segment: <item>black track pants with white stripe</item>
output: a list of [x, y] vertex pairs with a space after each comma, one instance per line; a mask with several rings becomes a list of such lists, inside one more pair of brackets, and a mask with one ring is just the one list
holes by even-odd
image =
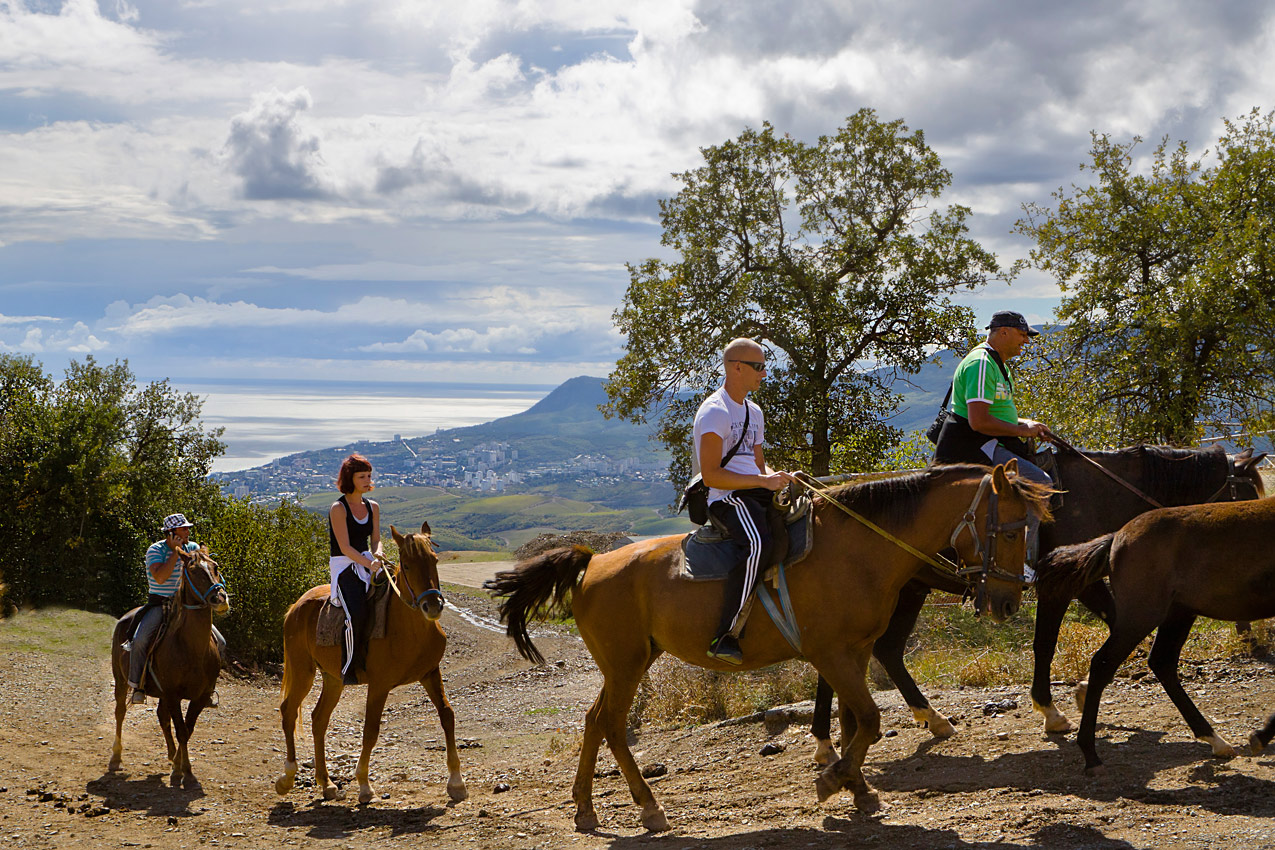
[[719, 523], [726, 528], [737, 542], [748, 547], [748, 555], [743, 565], [732, 570], [725, 583], [724, 605], [718, 632], [719, 636], [731, 630], [748, 596], [752, 591], [763, 565], [771, 563], [772, 538], [766, 512], [774, 494], [765, 487], [733, 491], [727, 496], [709, 506], [710, 512]]

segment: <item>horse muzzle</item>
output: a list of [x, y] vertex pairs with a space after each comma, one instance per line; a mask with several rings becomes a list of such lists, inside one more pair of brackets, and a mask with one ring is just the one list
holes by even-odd
[[417, 608], [428, 620], [435, 621], [440, 618], [445, 607], [445, 599], [439, 590], [431, 589], [423, 592], [417, 600]]

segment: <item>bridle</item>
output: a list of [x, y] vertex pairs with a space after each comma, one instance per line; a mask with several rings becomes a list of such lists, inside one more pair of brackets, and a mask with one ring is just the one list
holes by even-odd
[[[1027, 527], [1027, 518], [1002, 524], [999, 517], [999, 496], [992, 486], [993, 474], [988, 472], [983, 477], [971, 503], [950, 536], [950, 543], [954, 549], [963, 531], [968, 530], [975, 546], [975, 553], [980, 559], [980, 565], [971, 567], [960, 567], [941, 555], [927, 555], [869, 520], [836, 499], [827, 487], [803, 474], [796, 475], [794, 479], [868, 528], [940, 571], [954, 576], [968, 585], [973, 584], [972, 576], [978, 576], [976, 588], [976, 610], [981, 610], [986, 597], [986, 582], [993, 577], [1026, 585], [1030, 583], [1025, 575], [1009, 573], [996, 566], [993, 542], [996, 535]], [[985, 494], [989, 497], [984, 538], [980, 538], [976, 525], [976, 512]]]
[[1251, 477], [1237, 474], [1234, 468], [1234, 464], [1230, 464], [1230, 470], [1224, 483], [1205, 503], [1209, 503], [1221, 500], [1221, 497], [1229, 491], [1229, 501], [1234, 502], [1248, 500], [1238, 495], [1237, 486], [1242, 484], [1247, 486], [1253, 490], [1253, 498], [1257, 498], [1261, 495], [1258, 487]]
[[[183, 560], [183, 585], [199, 599], [199, 604], [182, 603], [185, 610], [196, 610], [211, 607], [213, 603], [210, 597], [215, 595], [218, 590], [229, 596], [226, 586], [219, 578], [214, 579], [208, 588], [201, 592], [189, 578], [189, 571], [192, 564], [203, 561], [202, 553], [192, 553], [189, 561]], [[214, 578], [212, 572], [205, 569], [210, 578]]]
[[[993, 476], [989, 474], [984, 476], [969, 507], [952, 533], [949, 541], [954, 550], [962, 533], [968, 530], [975, 547], [975, 554], [981, 562], [978, 566], [955, 568], [956, 575], [968, 584], [973, 584], [970, 577], [977, 576], [975, 610], [981, 612], [986, 596], [986, 582], [991, 577], [1024, 585], [1031, 583], [1025, 574], [1008, 572], [996, 566], [994, 540], [997, 535], [1026, 528], [1028, 524], [1028, 518], [1011, 522], [1001, 522], [999, 516], [999, 495], [991, 485]], [[979, 539], [976, 523], [976, 511], [985, 493], [989, 496], [984, 538]]]
[[[446, 600], [441, 590], [436, 588], [428, 588], [418, 594], [414, 591], [409, 578], [403, 568], [397, 564], [383, 557], [380, 560], [392, 567], [405, 588], [406, 593], [399, 588], [394, 575], [387, 570], [386, 576], [393, 591], [405, 603], [426, 617], [425, 606], [428, 600], [437, 595], [441, 607], [445, 605]], [[428, 545], [432, 553], [432, 545]]]

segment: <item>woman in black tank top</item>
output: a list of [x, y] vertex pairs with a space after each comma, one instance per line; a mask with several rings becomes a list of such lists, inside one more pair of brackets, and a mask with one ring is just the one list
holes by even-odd
[[344, 684], [358, 684], [357, 673], [363, 669], [367, 644], [367, 619], [366, 592], [372, 577], [382, 569], [380, 559], [383, 555], [379, 529], [379, 505], [364, 496], [373, 489], [371, 464], [364, 456], [354, 453], [342, 463], [337, 483], [342, 495], [330, 508], [328, 517], [330, 553], [331, 594], [345, 611], [347, 623], [342, 671]]

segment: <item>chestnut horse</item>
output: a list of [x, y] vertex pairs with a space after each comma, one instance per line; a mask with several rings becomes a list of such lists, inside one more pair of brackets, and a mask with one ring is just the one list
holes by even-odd
[[1057, 549], [1048, 556], [1050, 570], [1092, 581], [1108, 574], [1115, 609], [1109, 637], [1092, 658], [1077, 741], [1085, 757], [1085, 773], [1098, 776], [1104, 768], [1096, 753], [1095, 730], [1103, 692], [1123, 662], [1144, 638], [1156, 630], [1148, 664], [1197, 738], [1210, 744], [1215, 756], [1232, 757], [1237, 751], [1217, 734], [1181, 686], [1177, 670], [1181, 650], [1198, 616], [1227, 621], [1257, 620], [1275, 616], [1275, 549], [1271, 544], [1271, 531], [1275, 526], [1275, 499], [1169, 508], [1145, 513], [1115, 532], [1082, 544]]
[[[198, 551], [178, 554], [182, 561], [182, 574], [178, 589], [168, 604], [168, 628], [154, 647], [145, 684], [147, 696], [158, 697], [157, 717], [164, 735], [172, 768], [170, 782], [172, 786], [195, 784], [188, 753], [188, 742], [200, 713], [210, 705], [222, 664], [221, 656], [212, 631], [212, 614], [223, 615], [229, 611], [229, 597], [217, 566], [203, 546]], [[108, 770], [119, 770], [122, 760], [122, 726], [129, 707], [128, 677], [131, 653], [123, 649], [132, 616], [140, 609], [134, 609], [116, 622], [112, 638], [112, 667], [114, 682], [116, 732]], [[188, 708], [183, 718], [181, 702], [188, 699]]]
[[[834, 687], [840, 698], [842, 734], [849, 743], [841, 760], [822, 771], [815, 786], [821, 801], [848, 785], [860, 810], [874, 811], [880, 803], [860, 771], [869, 746], [880, 737], [880, 713], [865, 683], [871, 645], [885, 628], [901, 588], [925, 562], [840, 509], [847, 506], [926, 556], [953, 545], [965, 564], [980, 564], [983, 607], [998, 620], [1012, 615], [1020, 605], [1025, 544], [1024, 527], [1029, 510], [1046, 516], [1049, 490], [1018, 477], [1014, 461], [1004, 467], [953, 466], [834, 488], [812, 508], [816, 542], [806, 559], [786, 577], [802, 653]], [[681, 575], [681, 535], [636, 543], [598, 556], [581, 547], [554, 550], [500, 573], [485, 586], [504, 598], [500, 614], [523, 657], [543, 663], [528, 634], [528, 620], [569, 602], [580, 633], [604, 677], [604, 687], [587, 715], [573, 791], [576, 828], [586, 832], [599, 826], [592, 800], [592, 782], [599, 746], [605, 738], [642, 812], [642, 824], [652, 832], [669, 828], [668, 820], [637, 765], [626, 741], [626, 717], [643, 674], [663, 651], [694, 665], [720, 671], [761, 668], [798, 655], [769, 618], [754, 615], [741, 637], [742, 669], [706, 656], [723, 605], [724, 582], [691, 582]]]
[[[447, 639], [438, 621], [446, 603], [439, 587], [436, 553], [432, 544], [428, 522], [422, 524], [420, 533], [402, 535], [391, 525], [391, 533], [399, 549], [401, 564], [393, 584], [397, 599], [387, 606], [386, 638], [370, 641], [365, 670], [359, 673], [359, 683], [368, 685], [361, 753], [356, 772], [360, 803], [369, 803], [375, 795], [369, 780], [369, 756], [378, 738], [384, 705], [391, 689], [416, 681], [424, 686], [438, 713], [445, 738], [448, 772], [447, 793], [452, 801], [461, 801], [469, 796], [461, 772], [454, 732], [454, 713], [446, 697], [439, 668]], [[274, 784], [280, 796], [292, 790], [298, 766], [295, 745], [295, 731], [301, 705], [313, 686], [316, 668], [322, 671], [322, 690], [311, 715], [314, 744], [315, 783], [321, 788], [324, 800], [343, 799], [344, 793], [331, 780], [326, 766], [325, 735], [329, 720], [343, 692], [340, 646], [318, 647], [316, 629], [319, 613], [329, 594], [330, 585], [320, 585], [304, 593], [284, 616], [284, 669], [280, 710], [286, 745], [285, 773]]]
[[[1197, 450], [1157, 446], [1135, 446], [1111, 452], [1061, 452], [1056, 455], [1058, 487], [1066, 493], [1052, 522], [1041, 527], [1040, 552], [1042, 556], [1059, 546], [1079, 543], [1119, 529], [1128, 520], [1157, 506], [1111, 479], [1089, 461], [1096, 462], [1164, 506], [1180, 506], [1211, 501], [1236, 501], [1261, 497], [1264, 491], [1257, 465], [1266, 455], [1248, 450], [1229, 457], [1219, 445]], [[1064, 616], [1073, 598], [1107, 621], [1112, 607], [1106, 585], [1099, 579], [1082, 586], [1072, 581], [1059, 581], [1047, 571], [1038, 570], [1033, 648], [1034, 669], [1031, 693], [1034, 708], [1043, 714], [1046, 733], [1071, 732], [1072, 724], [1053, 704], [1050, 673]], [[899, 690], [918, 722], [925, 723], [936, 738], [947, 738], [956, 732], [950, 721], [933, 709], [904, 665], [905, 650], [926, 597], [932, 589], [957, 595], [970, 589], [958, 578], [927, 571], [903, 587], [889, 625], [872, 652]], [[831, 689], [820, 679], [811, 731], [817, 743], [815, 761], [824, 766], [837, 758], [831, 739]]]

